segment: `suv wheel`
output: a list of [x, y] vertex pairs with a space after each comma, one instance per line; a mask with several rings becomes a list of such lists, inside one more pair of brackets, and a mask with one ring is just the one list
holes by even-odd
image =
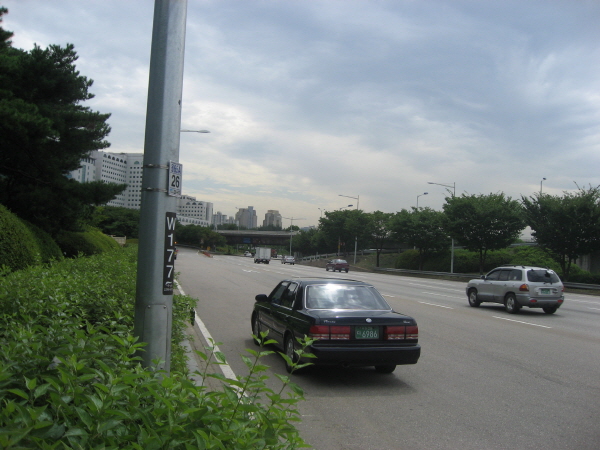
[[543, 311], [547, 314], [554, 314], [556, 312], [558, 308], [556, 307], [543, 307]]
[[521, 306], [517, 303], [515, 295], [512, 293], [510, 293], [506, 295], [505, 300], [505, 308], [507, 312], [511, 314], [515, 314], [519, 312]]
[[477, 298], [477, 290], [475, 289], [470, 289], [468, 293], [468, 301], [470, 306], [473, 307], [479, 307], [481, 303]]

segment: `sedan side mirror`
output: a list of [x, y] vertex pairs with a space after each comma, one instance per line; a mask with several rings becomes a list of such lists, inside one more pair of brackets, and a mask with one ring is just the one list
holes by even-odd
[[485, 275], [481, 275], [481, 277], [480, 278], [484, 280], [486, 279], [486, 276]]
[[268, 296], [264, 294], [259, 294], [255, 296], [256, 303], [257, 302], [267, 302], [268, 300]]

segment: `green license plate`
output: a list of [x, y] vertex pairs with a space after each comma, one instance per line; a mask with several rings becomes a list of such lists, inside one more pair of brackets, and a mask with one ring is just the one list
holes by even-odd
[[540, 288], [540, 293], [543, 294], [551, 294], [552, 292], [552, 290], [551, 289], [543, 288], [541, 290]]
[[355, 326], [355, 335], [356, 339], [379, 339], [379, 328], [375, 326]]

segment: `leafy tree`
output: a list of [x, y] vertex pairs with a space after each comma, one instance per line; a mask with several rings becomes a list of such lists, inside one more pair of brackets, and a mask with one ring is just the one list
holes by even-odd
[[414, 208], [410, 211], [404, 209], [396, 214], [391, 222], [391, 228], [399, 241], [404, 242], [415, 247], [418, 252], [418, 260], [419, 270], [423, 270], [423, 265], [426, 259], [431, 255], [439, 252], [448, 248], [450, 244], [450, 240], [447, 232], [444, 227], [445, 219], [444, 213], [427, 207], [418, 209]]
[[463, 195], [459, 197], [452, 196], [447, 198], [443, 208], [445, 215], [445, 227], [448, 233], [468, 250], [479, 252], [480, 268], [482, 274], [486, 256], [488, 251], [502, 249], [515, 242], [525, 226], [521, 204], [509, 197], [505, 197], [503, 193], [484, 195]]
[[315, 237], [318, 233], [318, 230], [314, 228], [311, 228], [307, 230], [301, 230], [298, 234], [294, 236], [292, 243], [292, 247], [293, 251], [298, 251], [304, 255], [315, 254], [318, 250], [315, 244]]
[[210, 247], [213, 249], [219, 246], [224, 246], [226, 243], [226, 238], [213, 230], [209, 227], [204, 227], [192, 224], [188, 225], [182, 225], [178, 223], [175, 230], [175, 238], [178, 243], [196, 246], [205, 248]]
[[376, 267], [379, 267], [380, 263], [380, 255], [386, 243], [390, 240], [392, 233], [390, 226], [393, 215], [392, 213], [384, 213], [380, 211], [376, 211], [370, 214], [370, 218], [371, 224], [370, 228], [371, 232], [371, 240], [376, 250]]
[[140, 211], [136, 209], [110, 206], [100, 206], [94, 212], [92, 218], [92, 224], [104, 233], [108, 235], [123, 236], [135, 239], [139, 237], [139, 229]]
[[[0, 28], [0, 146], [0, 202], [16, 214], [55, 235], [61, 229], [78, 230], [84, 224], [91, 211], [89, 206], [107, 203], [127, 186], [104, 183], [83, 184], [66, 178], [68, 173], [80, 167], [80, 161], [92, 151], [108, 147], [109, 143], [104, 140], [110, 130], [106, 122], [111, 114], [100, 114], [80, 104], [94, 97], [89, 91], [93, 81], [80, 75], [75, 66], [77, 55], [72, 44], [62, 47], [53, 44], [46, 49], [35, 46], [30, 52], [13, 48], [8, 40], [12, 34]], [[7, 9], [0, 9], [0, 19]]]
[[539, 245], [551, 255], [560, 265], [564, 279], [568, 281], [572, 264], [582, 255], [593, 253], [600, 250], [600, 187], [591, 187], [587, 189], [579, 189], [576, 193], [565, 192], [562, 197], [545, 194], [537, 194], [529, 198], [521, 197], [526, 216], [527, 223], [533, 230], [532, 234]]
[[328, 251], [335, 249], [339, 253], [347, 254], [349, 250], [354, 248], [355, 239], [359, 248], [360, 248], [371, 241], [371, 223], [369, 215], [359, 210], [344, 210], [340, 211], [329, 211], [325, 212], [325, 217], [321, 217], [319, 221], [319, 230], [323, 235]]

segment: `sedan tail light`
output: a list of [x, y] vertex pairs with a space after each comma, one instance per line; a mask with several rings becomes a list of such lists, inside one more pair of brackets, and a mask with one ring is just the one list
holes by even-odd
[[318, 325], [314, 325], [310, 327], [309, 333], [309, 337], [314, 339], [331, 340], [349, 340], [351, 332], [351, 326], [332, 326]]
[[331, 336], [330, 339], [335, 340], [346, 340], [350, 339], [350, 326], [331, 326], [330, 329]]
[[409, 340], [418, 340], [418, 328], [417, 324], [412, 326], [407, 326], [406, 329], [406, 339]]
[[309, 333], [309, 337], [313, 339], [321, 339], [328, 340], [330, 335], [330, 333], [329, 326], [318, 325], [314, 325], [310, 327]]
[[384, 340], [404, 340], [406, 332], [406, 326], [386, 326], [384, 332]]

